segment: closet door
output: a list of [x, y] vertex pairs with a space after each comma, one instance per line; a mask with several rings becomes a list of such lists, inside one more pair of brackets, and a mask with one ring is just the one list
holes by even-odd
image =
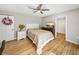
[[[12, 16], [0, 15], [0, 41], [4, 40], [9, 41], [14, 39], [14, 17]], [[3, 24], [2, 21], [5, 17], [10, 17], [8, 18], [12, 20], [12, 24], [8, 25]]]

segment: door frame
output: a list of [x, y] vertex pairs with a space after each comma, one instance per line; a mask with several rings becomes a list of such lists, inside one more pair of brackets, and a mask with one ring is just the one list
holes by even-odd
[[56, 16], [55, 19], [55, 37], [57, 37], [57, 21], [59, 17], [64, 17], [66, 22], [65, 23], [65, 41], [67, 38], [67, 16]]

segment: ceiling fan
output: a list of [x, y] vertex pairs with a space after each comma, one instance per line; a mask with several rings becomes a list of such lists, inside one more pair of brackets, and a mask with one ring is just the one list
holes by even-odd
[[35, 11], [32, 13], [35, 13], [39, 11], [42, 15], [43, 13], [43, 11], [49, 11], [51, 9], [44, 9], [42, 8], [43, 4], [39, 4], [36, 8], [29, 7], [29, 9], [33, 9]]

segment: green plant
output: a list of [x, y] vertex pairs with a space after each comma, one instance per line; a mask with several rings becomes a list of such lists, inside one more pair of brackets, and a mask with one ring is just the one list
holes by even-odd
[[20, 31], [22, 31], [25, 27], [25, 25], [20, 24], [19, 27]]

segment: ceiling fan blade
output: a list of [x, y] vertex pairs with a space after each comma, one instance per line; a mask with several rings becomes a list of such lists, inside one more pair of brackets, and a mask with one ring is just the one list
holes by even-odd
[[42, 5], [43, 4], [39, 4], [37, 8], [35, 9], [40, 10], [42, 6]]
[[29, 7], [27, 8], [32, 9], [33, 9], [35, 8]]
[[40, 9], [31, 8], [33, 7], [27, 7], [30, 9], [34, 10], [38, 10]]
[[42, 13], [44, 12], [40, 11], [41, 14], [44, 14]]
[[40, 9], [43, 11], [49, 11], [51, 9]]
[[42, 7], [42, 4], [39, 4], [39, 7]]
[[39, 10], [37, 10], [32, 13], [35, 13]]
[[37, 10], [37, 9], [31, 7], [27, 7], [30, 9]]

